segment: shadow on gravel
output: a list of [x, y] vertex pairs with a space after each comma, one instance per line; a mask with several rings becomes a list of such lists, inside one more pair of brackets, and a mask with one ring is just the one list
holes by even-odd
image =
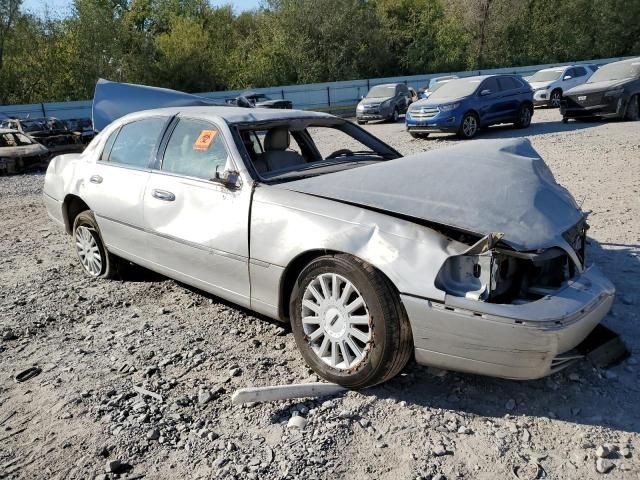
[[[590, 120], [570, 121], [564, 125], [559, 118], [557, 121], [548, 121], [531, 123], [530, 127], [523, 129], [518, 129], [509, 124], [492, 126], [482, 130], [475, 138], [480, 139], [502, 139], [528, 137], [557, 133], [562, 133], [581, 130], [598, 126], [608, 122], [603, 120]], [[449, 140], [459, 140], [456, 134], [445, 134], [435, 133], [423, 140], [427, 141], [436, 139], [440, 140], [444, 139]]]

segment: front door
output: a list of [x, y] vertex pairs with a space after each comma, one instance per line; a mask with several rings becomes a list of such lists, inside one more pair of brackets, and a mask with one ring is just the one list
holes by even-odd
[[170, 276], [239, 304], [249, 306], [248, 239], [248, 225], [251, 190], [250, 185], [227, 185], [216, 180], [216, 173], [221, 174], [226, 170], [235, 170], [225, 139], [215, 124], [198, 119], [179, 118], [166, 144], [159, 168], [151, 172], [144, 194], [144, 214], [145, 226], [149, 233], [148, 240], [154, 268]]

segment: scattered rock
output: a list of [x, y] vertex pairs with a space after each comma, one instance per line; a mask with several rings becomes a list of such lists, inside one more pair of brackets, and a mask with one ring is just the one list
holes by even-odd
[[613, 470], [614, 464], [610, 460], [602, 458], [598, 458], [596, 461], [596, 471], [599, 473], [603, 474], [608, 473], [612, 468]]
[[152, 440], [154, 441], [159, 439], [160, 437], [160, 433], [158, 429], [151, 429], [147, 434], [147, 438], [148, 440]]
[[610, 454], [611, 453], [608, 447], [604, 445], [601, 445], [596, 448], [596, 456], [600, 458], [607, 458]]
[[132, 469], [131, 465], [130, 465], [119, 460], [111, 460], [106, 462], [105, 471], [108, 473], [120, 474], [125, 473]]
[[201, 404], [205, 404], [209, 402], [213, 399], [213, 397], [212, 393], [208, 390], [204, 390], [199, 393], [198, 398], [198, 403]]
[[289, 428], [293, 428], [297, 429], [302, 430], [306, 427], [307, 423], [307, 419], [299, 415], [297, 415], [290, 418], [287, 424], [288, 429]]

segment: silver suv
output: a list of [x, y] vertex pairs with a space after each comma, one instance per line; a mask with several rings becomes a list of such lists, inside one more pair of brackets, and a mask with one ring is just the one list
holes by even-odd
[[412, 99], [408, 86], [403, 83], [392, 83], [373, 86], [365, 97], [363, 97], [357, 106], [356, 113], [357, 124], [362, 124], [374, 120], [390, 120], [394, 122], [398, 120], [400, 114], [406, 113], [408, 107], [411, 103]]

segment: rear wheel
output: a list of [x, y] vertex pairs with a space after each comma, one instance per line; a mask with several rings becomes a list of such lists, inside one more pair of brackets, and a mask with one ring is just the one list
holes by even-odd
[[551, 92], [549, 104], [552, 108], [559, 108], [562, 96], [562, 92], [560, 89], [556, 89]]
[[531, 123], [532, 113], [532, 108], [528, 105], [524, 104], [521, 105], [517, 115], [516, 122], [515, 120], [514, 124], [516, 128], [525, 128], [529, 127]]
[[305, 360], [317, 374], [328, 381], [337, 383], [350, 388], [363, 388], [383, 382], [397, 375], [405, 366], [413, 351], [413, 343], [408, 318], [397, 293], [386, 277], [371, 266], [352, 256], [341, 254], [322, 256], [310, 263], [300, 274], [291, 295], [290, 309], [293, 333], [297, 344]]
[[74, 221], [73, 232], [73, 237], [77, 255], [86, 274], [95, 278], [113, 278], [117, 272], [117, 258], [108, 252], [101, 237], [98, 225], [92, 212], [88, 210], [82, 212], [77, 215]]
[[464, 139], [470, 139], [476, 136], [479, 129], [479, 120], [476, 114], [472, 112], [467, 112], [463, 117], [462, 121], [457, 133], [458, 137]]
[[392, 114], [391, 119], [392, 122], [397, 122], [399, 118], [399, 112], [397, 107], [395, 107]]
[[634, 95], [630, 98], [625, 114], [625, 119], [627, 120], [636, 121], [640, 119], [640, 95]]

